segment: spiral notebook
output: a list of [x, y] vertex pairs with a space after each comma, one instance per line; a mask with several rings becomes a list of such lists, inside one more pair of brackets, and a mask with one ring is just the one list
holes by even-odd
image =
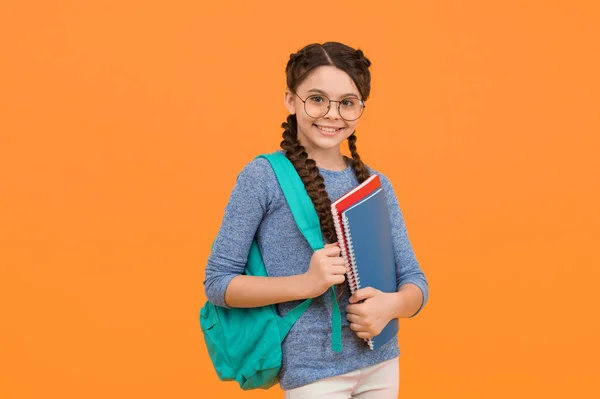
[[[339, 245], [348, 270], [347, 278], [351, 294], [361, 288], [372, 287], [385, 292], [396, 292], [396, 272], [390, 221], [386, 198], [378, 176], [373, 174], [363, 183], [333, 203], [331, 207]], [[397, 335], [399, 328], [398, 319], [393, 319], [386, 326], [379, 335], [367, 340], [370, 349], [374, 351]]]

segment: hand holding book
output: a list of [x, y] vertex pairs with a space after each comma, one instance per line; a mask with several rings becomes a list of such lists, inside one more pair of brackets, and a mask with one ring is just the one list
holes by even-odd
[[309, 266], [309, 270], [304, 275], [305, 290], [307, 298], [314, 298], [326, 292], [331, 286], [344, 283], [347, 270], [344, 259], [340, 255], [340, 249], [337, 243], [325, 244], [323, 249], [318, 250], [313, 253]]
[[396, 298], [394, 297], [395, 293], [386, 293], [372, 287], [368, 287], [355, 291], [349, 300], [350, 304], [346, 308], [347, 318], [350, 323], [350, 329], [356, 332], [357, 336], [361, 338], [366, 339], [379, 335], [384, 328], [395, 316], [394, 310]]

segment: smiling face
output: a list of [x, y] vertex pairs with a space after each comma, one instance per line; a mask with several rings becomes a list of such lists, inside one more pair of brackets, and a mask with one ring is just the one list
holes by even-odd
[[310, 101], [320, 101], [320, 98], [307, 99], [311, 96], [318, 95], [337, 101], [351, 97], [361, 99], [359, 91], [353, 81], [347, 73], [333, 66], [322, 66], [315, 69], [295, 90], [296, 96], [288, 89], [285, 94], [285, 104], [290, 113], [296, 115], [298, 128], [298, 139], [301, 145], [305, 147], [309, 156], [319, 153], [340, 153], [340, 144], [354, 132], [359, 120], [347, 121], [341, 118], [338, 109], [338, 102], [332, 102], [326, 115], [316, 118], [311, 117], [306, 113], [304, 105], [301, 99], [307, 100], [307, 107]]

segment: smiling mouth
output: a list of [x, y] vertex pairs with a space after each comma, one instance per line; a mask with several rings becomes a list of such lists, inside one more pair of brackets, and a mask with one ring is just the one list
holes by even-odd
[[333, 127], [325, 126], [314, 124], [319, 130], [325, 133], [334, 134], [338, 132], [344, 128], [342, 127]]

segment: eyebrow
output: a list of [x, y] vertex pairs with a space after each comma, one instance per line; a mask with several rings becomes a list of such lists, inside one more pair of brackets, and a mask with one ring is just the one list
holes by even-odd
[[[309, 90], [308, 89], [308, 93], [312, 92], [316, 92], [324, 95], [328, 97], [330, 96], [324, 91], [319, 89], [314, 88]], [[348, 93], [341, 96], [342, 98], [353, 97], [360, 99], [360, 98], [357, 94], [353, 93]]]

